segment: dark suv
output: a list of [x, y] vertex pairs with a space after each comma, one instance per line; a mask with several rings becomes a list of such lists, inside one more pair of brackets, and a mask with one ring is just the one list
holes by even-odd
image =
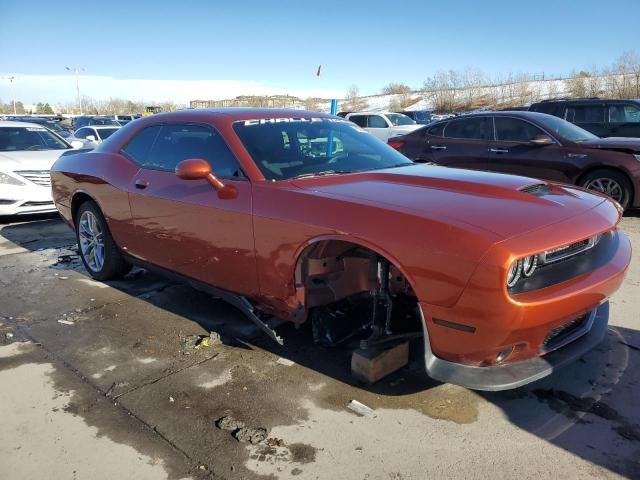
[[387, 143], [416, 162], [431, 163], [446, 166], [521, 175], [574, 184], [604, 193], [615, 199], [625, 208], [633, 206], [640, 207], [640, 139], [610, 138], [599, 138], [587, 131], [566, 121], [553, 116], [534, 112], [513, 111], [509, 112], [488, 112], [480, 114], [471, 114], [434, 123], [404, 136], [391, 138]]
[[532, 104], [528, 110], [553, 115], [571, 122], [600, 137], [640, 137], [640, 100], [607, 100], [595, 98], [583, 99], [551, 100]]

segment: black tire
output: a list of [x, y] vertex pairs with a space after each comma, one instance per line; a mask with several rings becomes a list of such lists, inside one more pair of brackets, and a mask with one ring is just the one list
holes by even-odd
[[580, 185], [584, 188], [601, 192], [606, 194], [607, 186], [613, 185], [613, 194], [609, 195], [616, 200], [625, 209], [630, 207], [633, 196], [633, 190], [632, 185], [628, 178], [622, 173], [615, 170], [607, 169], [599, 169], [591, 172], [584, 176], [580, 181]]
[[[80, 205], [75, 217], [75, 229], [80, 257], [88, 273], [96, 280], [103, 281], [121, 278], [131, 270], [132, 266], [126, 261], [116, 245], [111, 235], [105, 219], [98, 206], [92, 201], [86, 201]], [[86, 229], [95, 220], [94, 228], [102, 233], [92, 238], [102, 238], [100, 247], [100, 240], [92, 241], [88, 240], [93, 232], [92, 228]], [[98, 262], [100, 250], [102, 253], [102, 262]]]

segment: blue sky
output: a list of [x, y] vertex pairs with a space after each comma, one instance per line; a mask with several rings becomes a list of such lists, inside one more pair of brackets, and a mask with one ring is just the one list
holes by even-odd
[[[222, 81], [238, 82], [238, 90], [262, 87], [285, 92], [343, 92], [351, 84], [357, 84], [363, 93], [375, 93], [392, 80], [419, 87], [426, 77], [439, 70], [478, 68], [490, 75], [513, 72], [558, 74], [594, 65], [607, 66], [625, 50], [640, 50], [640, 36], [635, 24], [640, 17], [640, 0], [592, 1], [471, 1], [431, 2], [416, 0], [389, 1], [329, 0], [312, 2], [300, 0], [168, 1], [105, 0], [94, 2], [0, 0], [0, 75], [16, 74], [15, 95], [37, 96], [46, 94], [46, 84], [39, 91], [32, 82], [46, 82], [46, 76], [65, 76], [65, 64], [84, 66], [87, 74], [108, 79]], [[107, 97], [137, 94], [127, 82], [120, 82]], [[7, 81], [0, 81], [0, 98], [8, 97]], [[73, 88], [54, 94], [73, 99]], [[318, 64], [324, 65], [321, 80], [314, 77]], [[20, 76], [39, 75], [30, 81], [20, 85]], [[210, 86], [228, 89], [228, 82]], [[211, 92], [212, 97], [226, 96], [221, 92]], [[109, 89], [107, 79], [101, 88]]]

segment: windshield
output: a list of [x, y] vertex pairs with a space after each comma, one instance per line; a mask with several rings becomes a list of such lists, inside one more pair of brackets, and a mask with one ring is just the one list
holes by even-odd
[[72, 148], [55, 135], [44, 128], [35, 127], [0, 127], [0, 151], [50, 150], [59, 150]]
[[427, 112], [417, 111], [416, 113], [415, 111], [415, 116], [416, 120], [421, 121], [426, 121], [431, 119], [431, 112]]
[[243, 144], [264, 176], [270, 180], [284, 180], [298, 177], [345, 173], [410, 165], [411, 161], [395, 150], [349, 121], [331, 118], [271, 118], [265, 119], [241, 121], [234, 123], [233, 128]]
[[385, 114], [385, 115], [391, 123], [391, 124], [395, 126], [406, 125], [413, 125], [417, 123], [407, 116], [403, 114], [393, 113]]
[[119, 129], [117, 128], [99, 128], [101, 129], [96, 129], [100, 138], [103, 140], [107, 138], [117, 131]]
[[106, 118], [92, 118], [88, 123], [88, 125], [97, 125], [116, 126], [120, 126], [120, 124], [116, 121], [112, 119]]
[[536, 118], [546, 128], [572, 142], [578, 142], [600, 138], [595, 135], [569, 122], [554, 116], [548, 115], [544, 115]]

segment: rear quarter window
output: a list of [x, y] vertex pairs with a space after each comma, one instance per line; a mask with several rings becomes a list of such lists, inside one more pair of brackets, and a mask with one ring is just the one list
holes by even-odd
[[138, 164], [142, 165], [148, 160], [149, 154], [161, 128], [160, 126], [155, 125], [153, 126], [148, 126], [138, 133], [122, 150], [128, 157]]

